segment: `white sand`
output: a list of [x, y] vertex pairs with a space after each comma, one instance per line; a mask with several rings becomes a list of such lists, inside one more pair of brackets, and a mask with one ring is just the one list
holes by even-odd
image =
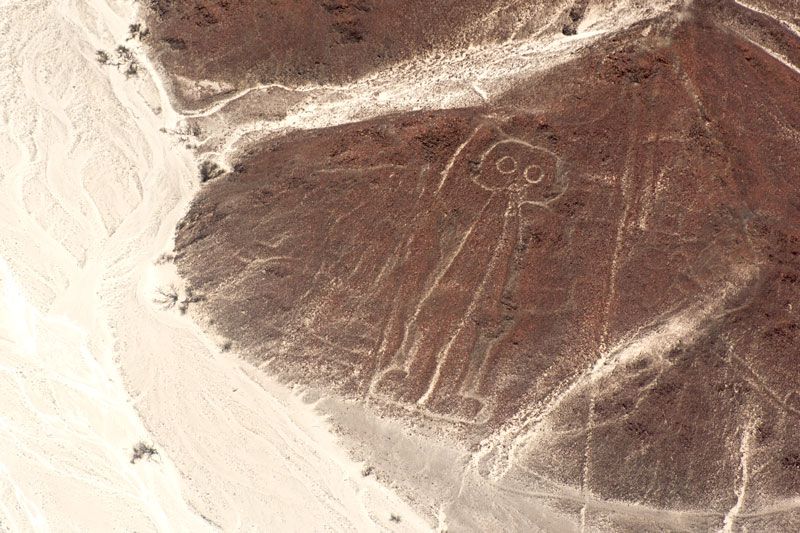
[[[134, 2], [118, 0], [0, 0], [0, 291], [0, 529], [14, 531], [198, 531], [206, 529], [283, 531], [421, 529], [429, 527], [390, 491], [360, 474], [360, 466], [350, 462], [312, 409], [229, 354], [219, 354], [186, 318], [152, 304], [156, 289], [173, 274], [153, 261], [169, 246], [174, 226], [196, 189], [196, 166], [190, 154], [158, 129], [174, 127], [177, 117], [146, 71], [130, 81], [113, 68], [102, 67], [93, 59], [97, 48], [111, 49], [126, 38], [127, 25], [135, 20]], [[160, 452], [154, 460], [130, 464], [131, 445], [140, 440], [152, 442]], [[392, 512], [403, 517], [399, 524], [388, 521]]]

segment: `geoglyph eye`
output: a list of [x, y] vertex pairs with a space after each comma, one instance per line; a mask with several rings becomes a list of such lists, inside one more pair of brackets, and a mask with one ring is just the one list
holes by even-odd
[[543, 176], [543, 172], [541, 167], [537, 164], [533, 164], [527, 166], [524, 171], [524, 175], [525, 179], [528, 183], [535, 184], [541, 182]]
[[502, 174], [509, 174], [513, 173], [517, 171], [518, 164], [516, 160], [511, 155], [503, 156], [496, 161], [496, 167], [498, 171]]

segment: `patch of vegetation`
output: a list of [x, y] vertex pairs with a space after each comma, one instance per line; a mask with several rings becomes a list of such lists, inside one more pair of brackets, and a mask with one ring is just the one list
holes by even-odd
[[176, 136], [181, 143], [189, 143], [198, 139], [202, 133], [202, 128], [197, 122], [190, 120], [184, 120], [174, 129], [161, 128], [160, 131]]
[[179, 310], [181, 314], [186, 314], [190, 305], [190, 304], [203, 301], [205, 300], [205, 297], [199, 294], [195, 294], [192, 288], [187, 286], [185, 295], [179, 306]]
[[367, 477], [372, 474], [374, 473], [374, 467], [370, 466], [367, 466], [362, 469], [361, 473], [363, 477]]
[[133, 77], [138, 74], [139, 66], [131, 49], [123, 45], [118, 45], [112, 54], [103, 50], [97, 50], [96, 55], [96, 59], [101, 65], [114, 66], [119, 70], [123, 72], [127, 78]]
[[138, 39], [140, 40], [149, 35], [149, 29], [141, 25], [141, 23], [134, 23], [129, 25], [129, 39]]
[[129, 78], [135, 76], [138, 74], [138, 65], [139, 64], [134, 61], [133, 61], [129, 63], [127, 68], [124, 73], [128, 79]]
[[132, 465], [133, 464], [142, 459], [150, 460], [153, 456], [158, 455], [158, 451], [151, 445], [148, 444], [143, 441], [140, 441], [134, 445], [133, 450], [132, 456], [130, 461]]
[[127, 47], [123, 45], [118, 45], [115, 51], [118, 58], [122, 61], [129, 61], [133, 59], [133, 55], [131, 50]]
[[401, 517], [398, 515], [393, 513], [391, 514], [390, 515], [390, 521], [397, 523], [400, 523], [401, 521]]
[[202, 129], [199, 124], [195, 122], [191, 122], [186, 125], [186, 133], [192, 137], [197, 138], [202, 134]]
[[177, 0], [149, 0], [146, 5], [153, 11], [157, 13], [159, 17], [163, 17], [172, 11]]
[[162, 253], [157, 259], [155, 263], [157, 265], [161, 265], [173, 262], [175, 259], [175, 254], [173, 253]]
[[159, 288], [157, 291], [158, 295], [154, 298], [154, 302], [160, 305], [164, 309], [170, 309], [174, 307], [177, 303], [179, 299], [177, 288], [173, 285], [172, 285], [166, 290]]
[[199, 176], [201, 183], [204, 183], [211, 180], [216, 178], [224, 174], [224, 170], [217, 164], [210, 160], [206, 160], [200, 165], [199, 172]]

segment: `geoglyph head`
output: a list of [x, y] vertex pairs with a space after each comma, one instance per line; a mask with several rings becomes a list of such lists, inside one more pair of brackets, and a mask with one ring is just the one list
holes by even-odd
[[544, 203], [558, 196], [563, 190], [563, 185], [559, 179], [559, 158], [547, 149], [532, 145], [521, 140], [507, 139], [495, 143], [482, 154], [477, 170], [472, 176], [473, 181], [485, 189], [493, 191], [505, 191], [517, 193], [521, 202], [539, 202]]

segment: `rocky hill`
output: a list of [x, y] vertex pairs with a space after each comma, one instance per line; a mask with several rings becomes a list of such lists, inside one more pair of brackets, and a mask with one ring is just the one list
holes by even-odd
[[[696, 1], [649, 13], [636, 4], [503, 5], [499, 2], [362, 2], [240, 2], [156, 3], [151, 22], [167, 70], [196, 85], [207, 79], [238, 92], [248, 83], [315, 84], [352, 83], [400, 60], [494, 43], [520, 48], [531, 39], [579, 39], [605, 11], [639, 9], [642, 17], [476, 101], [374, 113], [364, 121], [282, 128], [229, 154], [232, 170], [208, 182], [177, 229], [176, 259], [180, 272], [199, 295], [206, 323], [273, 374], [398, 421], [412, 437], [458, 443], [465, 451], [461, 490], [438, 495], [452, 526], [603, 530], [792, 531], [800, 527], [800, 424], [800, 40], [797, 2]], [[467, 476], [497, 503], [478, 510], [463, 482]], [[179, 93], [191, 105], [223, 97], [227, 92]]]

